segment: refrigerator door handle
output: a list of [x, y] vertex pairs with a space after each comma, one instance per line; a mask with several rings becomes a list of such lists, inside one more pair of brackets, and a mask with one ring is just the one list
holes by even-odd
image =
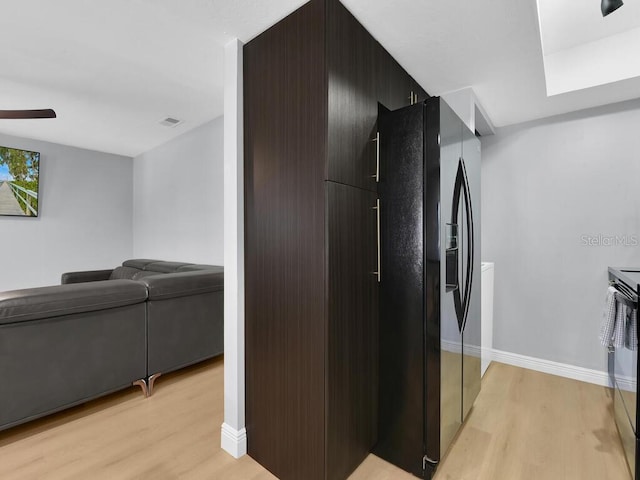
[[[474, 250], [474, 236], [473, 213], [469, 184], [464, 160], [461, 156], [459, 160], [454, 189], [451, 222], [453, 224], [457, 223], [461, 201], [464, 201], [464, 210], [465, 218], [462, 219], [462, 225], [466, 226], [466, 234], [468, 241], [468, 247], [466, 250], [466, 268], [464, 274], [464, 281], [462, 284], [458, 283], [458, 288], [453, 291], [455, 309], [460, 331], [464, 331], [471, 297], [471, 292], [473, 276]], [[463, 249], [464, 239], [460, 238], [458, 242], [459, 254]], [[462, 255], [458, 254], [456, 261], [456, 271], [459, 266], [459, 263], [462, 259]]]

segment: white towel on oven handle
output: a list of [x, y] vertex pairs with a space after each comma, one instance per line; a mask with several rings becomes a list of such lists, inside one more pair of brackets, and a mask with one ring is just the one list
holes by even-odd
[[627, 310], [626, 320], [625, 345], [629, 350], [636, 351], [638, 348], [638, 342], [637, 319], [637, 309], [624, 306]]
[[616, 323], [616, 316], [617, 304], [615, 296], [617, 291], [614, 287], [610, 286], [607, 290], [604, 309], [603, 311], [600, 335], [600, 342], [604, 347], [608, 347], [612, 345]]
[[616, 307], [615, 326], [612, 340], [612, 344], [616, 349], [620, 349], [625, 347], [626, 339], [626, 329], [628, 313], [628, 307], [624, 303], [616, 301]]

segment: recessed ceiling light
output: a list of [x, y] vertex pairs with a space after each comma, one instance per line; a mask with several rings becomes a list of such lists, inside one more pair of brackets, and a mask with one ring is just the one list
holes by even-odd
[[161, 125], [172, 128], [183, 122], [180, 120], [172, 117], [168, 117], [158, 123], [162, 124]]

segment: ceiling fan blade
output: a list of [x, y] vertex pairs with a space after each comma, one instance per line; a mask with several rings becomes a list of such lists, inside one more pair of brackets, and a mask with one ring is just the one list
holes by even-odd
[[0, 110], [0, 119], [28, 119], [51, 118], [56, 118], [57, 116], [54, 110], [50, 109], [38, 109], [36, 110]]

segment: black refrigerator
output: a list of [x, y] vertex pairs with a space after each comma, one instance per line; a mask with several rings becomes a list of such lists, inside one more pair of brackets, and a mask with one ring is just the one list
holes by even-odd
[[442, 99], [434, 97], [423, 102], [394, 111], [381, 110], [378, 118], [380, 157], [379, 198], [381, 264], [380, 273], [380, 358], [378, 440], [373, 453], [417, 476], [430, 479], [469, 412], [480, 389], [480, 310], [480, 142]]

